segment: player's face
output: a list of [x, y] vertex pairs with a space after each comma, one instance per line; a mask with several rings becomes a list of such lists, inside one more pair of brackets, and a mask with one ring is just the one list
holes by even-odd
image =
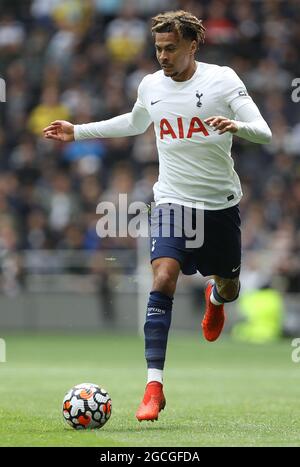
[[170, 77], [176, 81], [183, 81], [189, 78], [191, 73], [194, 68], [194, 55], [196, 51], [196, 41], [192, 41], [180, 38], [175, 32], [170, 32], [166, 33], [155, 33], [155, 45], [157, 58], [166, 76]]

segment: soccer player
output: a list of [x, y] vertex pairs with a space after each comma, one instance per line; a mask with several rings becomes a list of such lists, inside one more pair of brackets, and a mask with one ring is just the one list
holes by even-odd
[[[204, 228], [204, 244], [195, 250], [186, 247], [185, 237], [162, 236], [159, 229], [151, 240], [151, 261], [153, 273], [153, 284], [149, 299], [144, 329], [145, 337], [145, 354], [148, 370], [148, 378], [144, 396], [136, 414], [138, 420], [157, 420], [159, 413], [166, 405], [163, 389], [163, 373], [168, 335], [171, 319], [173, 298], [179, 273], [192, 274], [198, 271], [204, 275], [214, 277], [206, 286], [205, 295], [206, 307], [202, 325], [204, 337], [209, 341], [214, 341], [220, 336], [225, 320], [224, 303], [235, 301], [239, 294], [240, 282], [241, 250], [239, 204], [242, 194], [239, 178], [234, 170], [231, 149], [233, 135], [255, 143], [269, 143], [272, 136], [269, 128], [239, 77], [231, 68], [195, 61], [195, 54], [200, 43], [204, 42], [205, 29], [200, 19], [185, 11], [170, 11], [153, 18], [152, 29], [158, 61], [162, 69], [145, 77], [139, 85], [137, 100], [131, 112], [105, 121], [76, 125], [63, 121], [55, 121], [43, 130], [46, 138], [62, 141], [70, 141], [96, 137], [105, 138], [132, 136], [144, 133], [150, 124], [154, 123], [159, 159], [159, 177], [154, 186], [155, 209], [166, 210], [171, 203], [180, 208], [203, 202]], [[170, 226], [174, 221], [169, 217]]]

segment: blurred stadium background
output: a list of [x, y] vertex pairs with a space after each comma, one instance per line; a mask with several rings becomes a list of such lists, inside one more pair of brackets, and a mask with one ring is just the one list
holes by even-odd
[[[259, 342], [283, 336], [298, 336], [300, 331], [300, 105], [292, 101], [292, 80], [300, 75], [300, 0], [177, 0], [0, 0], [0, 77], [6, 81], [6, 102], [0, 103], [0, 254], [1, 262], [0, 329], [5, 330], [103, 330], [135, 332], [142, 326], [150, 278], [147, 243], [130, 238], [100, 239], [96, 233], [96, 206], [102, 200], [118, 202], [118, 193], [127, 193], [129, 201], [151, 201], [153, 184], [157, 175], [157, 154], [152, 129], [139, 137], [76, 142], [66, 145], [43, 140], [41, 129], [54, 119], [65, 119], [78, 123], [106, 119], [130, 110], [135, 100], [137, 87], [143, 76], [158, 69], [149, 28], [151, 16], [162, 10], [180, 8], [188, 10], [202, 18], [207, 29], [206, 44], [200, 48], [198, 60], [231, 66], [239, 74], [273, 131], [273, 142], [261, 147], [235, 137], [233, 154], [244, 192], [241, 208], [243, 227], [242, 297], [232, 307], [226, 330], [241, 339]], [[183, 330], [199, 330], [199, 315], [203, 310], [203, 277], [181, 277], [176, 297], [173, 328]]]

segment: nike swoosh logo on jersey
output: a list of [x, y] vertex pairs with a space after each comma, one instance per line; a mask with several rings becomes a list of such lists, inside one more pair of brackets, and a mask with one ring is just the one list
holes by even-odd
[[157, 103], [162, 101], [163, 100], [158, 100], [156, 101], [151, 101], [151, 105], [155, 105]]
[[237, 267], [232, 269], [232, 272], [236, 272], [240, 267], [242, 265], [240, 265]]

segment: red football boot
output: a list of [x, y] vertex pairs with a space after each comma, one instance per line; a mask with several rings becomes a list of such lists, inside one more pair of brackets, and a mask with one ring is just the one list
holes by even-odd
[[222, 331], [225, 321], [224, 304], [219, 305], [215, 305], [210, 301], [210, 297], [214, 282], [210, 281], [206, 287], [205, 294], [206, 308], [204, 317], [202, 323], [203, 334], [206, 340], [210, 341], [214, 341], [218, 338]]
[[158, 419], [159, 412], [165, 408], [166, 402], [163, 392], [163, 386], [160, 382], [152, 381], [147, 384], [145, 391], [143, 400], [140, 405], [136, 413], [136, 417], [140, 422], [144, 420], [149, 420], [153, 421]]

